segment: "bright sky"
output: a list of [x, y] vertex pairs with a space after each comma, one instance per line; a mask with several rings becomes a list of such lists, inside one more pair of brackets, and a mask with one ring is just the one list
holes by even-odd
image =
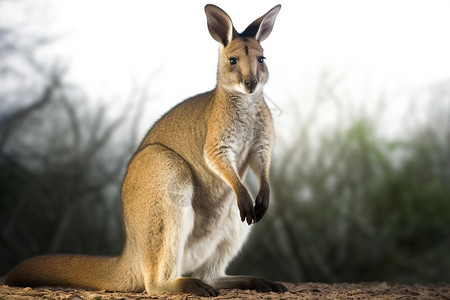
[[[225, 10], [231, 17], [237, 30], [242, 31], [249, 24], [279, 2], [282, 6], [271, 35], [263, 44], [271, 78], [264, 91], [287, 113], [292, 98], [299, 99], [316, 85], [318, 74], [326, 69], [337, 75], [345, 75], [345, 83], [355, 97], [368, 91], [376, 93], [388, 89], [401, 94], [417, 91], [439, 81], [450, 79], [450, 17], [450, 1], [379, 0], [363, 1], [359, 0], [273, 1], [263, 0], [253, 1], [220, 0], [212, 2]], [[93, 97], [126, 96], [134, 82], [143, 83], [153, 74], [158, 73], [150, 82], [151, 94], [155, 96], [153, 107], [156, 116], [160, 115], [176, 103], [187, 97], [214, 88], [218, 46], [208, 33], [204, 11], [205, 1], [159, 1], [137, 0], [129, 1], [93, 0], [40, 0], [43, 8], [35, 26], [65, 36], [46, 51], [50, 55], [56, 55], [70, 63], [68, 78], [86, 89], [87, 93]]]

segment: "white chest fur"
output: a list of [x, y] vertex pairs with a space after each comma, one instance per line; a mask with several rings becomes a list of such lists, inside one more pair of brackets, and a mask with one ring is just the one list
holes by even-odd
[[[221, 199], [210, 199], [217, 204], [214, 208], [215, 219], [209, 219], [212, 215], [201, 215], [205, 211], [197, 210], [198, 214], [193, 214], [192, 218], [208, 219], [204, 222], [193, 221], [202, 224], [202, 228], [194, 228], [197, 233], [202, 231], [201, 235], [190, 236], [184, 250], [182, 269], [182, 274], [192, 273], [196, 276], [206, 280], [213, 280], [213, 278], [204, 278], [214, 276], [223, 276], [227, 264], [239, 250], [247, 237], [250, 227], [241, 221], [239, 210], [236, 201], [236, 197], [232, 189], [223, 181], [223, 188], [226, 192], [221, 194], [218, 190], [218, 195], [210, 195]], [[228, 162], [244, 183], [248, 168], [248, 158], [261, 136], [257, 131], [261, 124], [258, 120], [260, 105], [249, 97], [249, 99], [239, 99], [240, 103], [234, 103], [235, 112], [230, 122], [214, 135], [214, 138], [221, 137], [216, 140], [215, 146], [220, 148], [220, 154], [225, 157]], [[204, 157], [209, 167], [220, 176], [221, 172], [206, 153]]]

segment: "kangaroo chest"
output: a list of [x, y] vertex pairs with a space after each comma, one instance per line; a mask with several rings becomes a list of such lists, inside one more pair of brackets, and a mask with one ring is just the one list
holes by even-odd
[[225, 150], [225, 153], [229, 156], [230, 162], [236, 170], [240, 173], [242, 169], [247, 167], [247, 159], [254, 147], [258, 142], [262, 128], [264, 125], [259, 118], [260, 115], [258, 106], [254, 103], [245, 103], [245, 106], [235, 109], [234, 113], [230, 119], [218, 135], [221, 140], [222, 146]]

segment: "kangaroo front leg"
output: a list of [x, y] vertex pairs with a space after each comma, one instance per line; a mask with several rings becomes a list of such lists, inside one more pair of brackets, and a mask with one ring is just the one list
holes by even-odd
[[249, 163], [251, 168], [258, 178], [260, 185], [260, 189], [256, 198], [255, 203], [255, 212], [256, 218], [255, 223], [261, 220], [268, 208], [269, 204], [270, 195], [269, 178], [269, 172], [271, 157], [272, 142], [271, 139], [266, 139], [264, 143], [262, 143], [253, 149], [250, 159]]
[[237, 171], [234, 167], [232, 163], [233, 160], [231, 151], [228, 151], [225, 146], [218, 144], [211, 143], [206, 145], [204, 152], [205, 159], [212, 170], [231, 186], [237, 198], [237, 204], [240, 211], [240, 215], [242, 223], [246, 220], [249, 225], [256, 221], [256, 215], [252, 199], [247, 189], [241, 181]]

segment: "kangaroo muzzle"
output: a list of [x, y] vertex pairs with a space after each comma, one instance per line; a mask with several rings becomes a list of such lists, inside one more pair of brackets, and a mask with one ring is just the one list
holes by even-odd
[[243, 85], [248, 93], [253, 93], [257, 87], [258, 81], [256, 78], [250, 77], [248, 77], [243, 80]]

